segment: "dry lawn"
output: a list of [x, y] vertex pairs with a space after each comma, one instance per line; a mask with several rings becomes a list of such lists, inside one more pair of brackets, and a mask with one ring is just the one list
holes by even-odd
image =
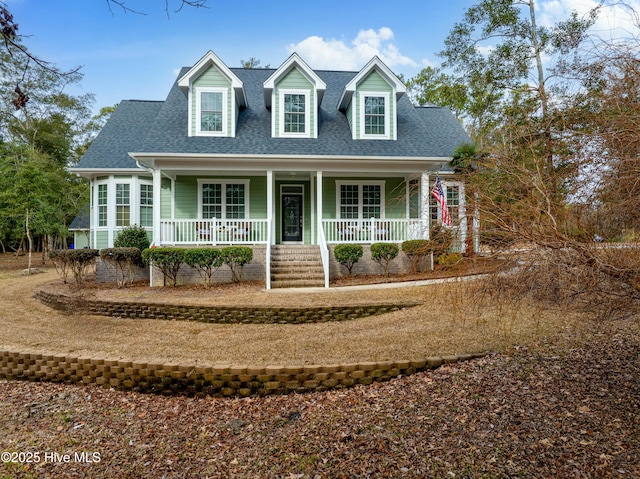
[[[3, 332], [0, 341], [0, 348], [138, 360], [211, 364], [288, 365], [344, 363], [350, 362], [413, 358], [484, 351], [501, 351], [510, 346], [532, 344], [542, 337], [555, 334], [564, 328], [580, 324], [569, 315], [552, 311], [541, 312], [530, 308], [502, 309], [484, 304], [472, 295], [473, 284], [463, 283], [351, 292], [298, 293], [269, 293], [250, 286], [205, 292], [199, 289], [115, 289], [102, 294], [119, 301], [159, 299], [217, 304], [239, 304], [290, 306], [356, 303], [374, 303], [403, 300], [423, 300], [423, 305], [387, 314], [347, 322], [291, 325], [220, 325], [174, 321], [123, 319], [86, 315], [71, 315], [52, 310], [32, 298], [32, 292], [38, 286], [58, 280], [55, 271], [47, 269], [41, 274], [22, 276], [19, 270], [0, 271], [0, 324]], [[97, 294], [89, 290], [83, 294]]]

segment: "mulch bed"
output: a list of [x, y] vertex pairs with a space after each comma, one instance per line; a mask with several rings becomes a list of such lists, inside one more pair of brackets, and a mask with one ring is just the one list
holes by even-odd
[[[163, 397], [84, 387], [9, 381], [0, 381], [0, 450], [39, 454], [39, 463], [2, 462], [0, 477], [31, 478], [101, 478], [124, 477], [149, 478], [217, 477], [350, 478], [425, 477], [448, 478], [527, 477], [556, 478], [640, 478], [640, 336], [637, 322], [606, 323], [586, 333], [566, 332], [532, 349], [515, 348], [505, 353], [381, 383], [347, 390], [277, 397], [230, 399]], [[68, 464], [61, 461], [64, 454], [70, 455]]]

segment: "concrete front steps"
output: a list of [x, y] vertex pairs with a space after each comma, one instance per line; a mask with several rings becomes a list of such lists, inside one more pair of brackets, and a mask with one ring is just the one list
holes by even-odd
[[273, 245], [271, 251], [271, 288], [278, 288], [324, 287], [324, 273], [319, 245]]

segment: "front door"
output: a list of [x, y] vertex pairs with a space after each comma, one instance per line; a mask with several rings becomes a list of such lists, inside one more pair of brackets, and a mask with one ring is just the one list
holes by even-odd
[[302, 242], [303, 238], [303, 196], [300, 194], [289, 194], [283, 193], [281, 197], [282, 201], [282, 242]]

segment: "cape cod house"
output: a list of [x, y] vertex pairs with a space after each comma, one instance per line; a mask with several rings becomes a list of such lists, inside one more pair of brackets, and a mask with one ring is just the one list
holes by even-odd
[[89, 247], [111, 247], [120, 228], [135, 224], [147, 228], [153, 246], [251, 244], [262, 261], [267, 288], [276, 277], [272, 269], [280, 245], [313, 245], [322, 263], [319, 285], [328, 285], [332, 246], [339, 243], [399, 242], [429, 236], [429, 224], [441, 218], [440, 206], [429, 197], [437, 173], [441, 176], [454, 224], [462, 241], [465, 231], [463, 184], [447, 180], [446, 166], [456, 146], [470, 139], [451, 113], [441, 107], [413, 107], [402, 81], [376, 56], [358, 72], [313, 70], [295, 52], [277, 69], [230, 68], [210, 50], [192, 67], [182, 68], [165, 101], [122, 101], [73, 172], [90, 179], [91, 191]]

